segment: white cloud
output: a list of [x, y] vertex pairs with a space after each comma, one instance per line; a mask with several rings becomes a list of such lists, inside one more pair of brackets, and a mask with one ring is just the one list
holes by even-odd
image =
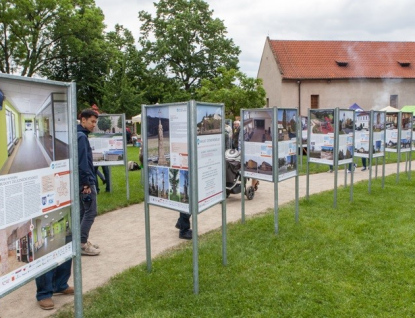
[[[413, 17], [412, 8], [413, 4], [411, 0], [330, 0], [292, 0], [286, 1], [264, 0], [213, 0], [207, 1], [214, 12], [213, 17], [223, 20], [228, 32], [228, 37], [233, 39], [235, 44], [241, 48], [240, 63], [241, 71], [252, 77], [256, 77], [264, 44], [267, 36], [273, 39], [298, 40], [347, 40], [370, 41], [415, 41], [415, 28], [412, 23]], [[153, 0], [124, 0], [120, 1], [106, 0], [96, 0], [96, 5], [104, 11], [106, 25], [112, 30], [116, 23], [122, 24], [132, 32], [138, 40], [140, 24], [138, 18], [138, 12], [142, 10], [155, 14]]]

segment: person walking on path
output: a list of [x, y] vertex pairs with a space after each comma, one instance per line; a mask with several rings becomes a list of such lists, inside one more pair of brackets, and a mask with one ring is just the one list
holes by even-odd
[[80, 123], [77, 127], [78, 155], [79, 178], [80, 204], [81, 236], [81, 255], [95, 256], [100, 254], [99, 247], [88, 241], [90, 230], [97, 214], [97, 199], [96, 180], [95, 169], [93, 165], [93, 161], [92, 150], [88, 138], [89, 133], [94, 129], [97, 123], [98, 116], [97, 112], [92, 109], [86, 109], [81, 112], [80, 117]]

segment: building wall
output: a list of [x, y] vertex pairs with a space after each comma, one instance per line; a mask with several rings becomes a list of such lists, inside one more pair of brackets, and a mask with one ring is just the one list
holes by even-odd
[[[311, 106], [311, 95], [319, 95], [319, 108], [347, 108], [353, 104], [356, 103], [365, 110], [369, 110], [373, 109], [378, 110], [390, 105], [390, 95], [398, 95], [397, 108], [399, 109], [406, 105], [410, 105], [415, 103], [415, 79], [399, 80], [388, 80], [373, 79], [369, 80], [336, 80], [326, 81], [328, 80], [301, 81], [300, 87], [301, 93], [301, 115], [306, 115], [308, 110]], [[282, 107], [298, 107], [298, 85], [296, 81], [287, 81], [282, 84], [281, 99]]]
[[274, 106], [282, 107], [281, 103], [281, 99], [282, 79], [279, 68], [276, 62], [268, 41], [265, 42], [265, 43], [257, 77], [263, 79], [263, 86], [266, 92], [266, 97], [269, 101], [269, 107], [276, 107]]
[[301, 104], [300, 115], [306, 116], [311, 105], [311, 95], [319, 95], [319, 108], [347, 108], [356, 103], [365, 110], [380, 109], [390, 105], [390, 95], [398, 95], [397, 108], [399, 109], [406, 105], [415, 105], [415, 79], [358, 79], [306, 80], [283, 80], [280, 70], [271, 49], [268, 41], [266, 41], [264, 47], [257, 77], [263, 79], [263, 84], [270, 107], [298, 108]]

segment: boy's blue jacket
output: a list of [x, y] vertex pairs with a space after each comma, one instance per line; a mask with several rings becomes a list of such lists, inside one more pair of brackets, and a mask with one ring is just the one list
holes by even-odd
[[93, 161], [92, 150], [88, 138], [89, 131], [78, 124], [77, 129], [78, 155], [79, 182], [80, 190], [84, 186], [90, 186], [96, 184], [95, 173], [95, 169], [93, 165]]

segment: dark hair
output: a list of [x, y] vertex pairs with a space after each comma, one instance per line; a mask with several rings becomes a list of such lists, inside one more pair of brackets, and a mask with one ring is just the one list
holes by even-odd
[[88, 109], [86, 109], [82, 110], [82, 111], [79, 116], [79, 119], [86, 118], [84, 119], [88, 119], [93, 116], [97, 118], [98, 118], [99, 115], [98, 114], [96, 111], [90, 108]]

